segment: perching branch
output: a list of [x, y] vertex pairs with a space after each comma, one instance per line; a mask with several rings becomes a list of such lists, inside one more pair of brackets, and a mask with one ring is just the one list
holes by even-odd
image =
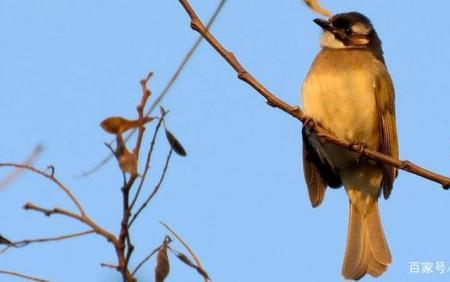
[[417, 175], [427, 179], [441, 184], [444, 189], [450, 189], [450, 178], [431, 171], [421, 167], [407, 160], [400, 160], [368, 148], [364, 148], [360, 145], [338, 138], [318, 125], [312, 122], [307, 121], [311, 121], [298, 106], [292, 106], [282, 100], [273, 94], [267, 89], [249, 73], [244, 69], [237, 59], [234, 54], [224, 48], [221, 44], [205, 27], [187, 0], [179, 0], [191, 20], [191, 28], [203, 36], [208, 42], [230, 65], [237, 73], [239, 78], [254, 88], [260, 94], [265, 98], [270, 106], [278, 108], [302, 122], [305, 126], [309, 126], [312, 132], [318, 137], [321, 142], [327, 142], [332, 143], [349, 150], [360, 154], [367, 158], [387, 164], [397, 168]]

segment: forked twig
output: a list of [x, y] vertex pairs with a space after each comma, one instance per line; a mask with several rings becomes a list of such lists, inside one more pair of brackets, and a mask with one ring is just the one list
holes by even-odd
[[60, 182], [54, 175], [54, 170], [50, 173], [45, 172], [34, 167], [30, 165], [25, 164], [7, 163], [0, 163], [0, 167], [11, 167], [25, 169], [31, 171], [44, 177], [55, 183], [71, 200], [76, 206], [82, 215], [85, 215], [85, 212], [83, 208], [79, 202], [70, 190], [70, 189]]

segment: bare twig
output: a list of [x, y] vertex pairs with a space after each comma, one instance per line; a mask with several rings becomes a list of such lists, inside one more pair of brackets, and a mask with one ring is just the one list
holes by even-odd
[[48, 282], [50, 281], [46, 280], [30, 276], [15, 272], [3, 270], [0, 270], [0, 274], [3, 274], [18, 277], [31, 281], [42, 282]]
[[1, 254], [5, 252], [12, 247], [19, 248], [25, 247], [26, 246], [30, 244], [38, 243], [42, 243], [56, 241], [60, 241], [74, 238], [79, 237], [90, 234], [95, 233], [94, 229], [81, 232], [75, 233], [60, 236], [44, 238], [32, 239], [27, 239], [19, 241], [13, 242], [1, 250], [0, 253]]
[[59, 208], [47, 209], [37, 206], [31, 203], [27, 203], [23, 206], [25, 210], [32, 210], [43, 213], [44, 215], [49, 216], [56, 214], [63, 215], [79, 221], [87, 225], [93, 229], [96, 233], [102, 236], [114, 245], [118, 245], [117, 238], [116, 240], [115, 236], [98, 225], [95, 222], [85, 215], [79, 215], [70, 211], [63, 209]]
[[130, 228], [133, 223], [144, 209], [159, 190], [160, 187], [165, 177], [168, 167], [173, 151], [172, 147], [167, 156], [163, 170], [159, 180], [152, 192], [146, 199], [144, 202], [133, 216], [129, 223], [128, 228]]
[[[0, 189], [1, 189], [7, 186], [19, 176], [23, 171], [23, 169], [17, 168], [11, 172], [4, 177], [0, 182]], [[39, 157], [43, 150], [43, 146], [39, 144], [33, 150], [30, 154], [21, 164], [30, 165]]]
[[[304, 123], [309, 120], [302, 110], [297, 106], [292, 106], [275, 96], [241, 66], [234, 54], [224, 48], [220, 43], [205, 27], [192, 8], [187, 0], [179, 0], [179, 1], [191, 19], [191, 28], [200, 33], [210, 44], [233, 68], [238, 73], [238, 78], [249, 84], [260, 94], [265, 98], [270, 106], [278, 108]], [[311, 129], [322, 141], [332, 143], [347, 149], [361, 154], [370, 159], [384, 163], [405, 171], [412, 173], [438, 183], [442, 185], [444, 189], [450, 188], [450, 178], [446, 176], [435, 173], [406, 160], [400, 160], [373, 150], [367, 148], [363, 148], [359, 145], [338, 138], [333, 135], [315, 123]]]
[[105, 267], [110, 268], [115, 270], [120, 271], [118, 266], [114, 264], [106, 263], [101, 263], [101, 265], [100, 263], [101, 267]]
[[[162, 91], [157, 97], [145, 115], [149, 116], [160, 103], [167, 94], [177, 79], [192, 56], [195, 52], [203, 39], [200, 35], [189, 50], [185, 55], [178, 67]], [[87, 171], [82, 173], [80, 176], [83, 177], [87, 176], [93, 173], [99, 169], [109, 161], [114, 156], [111, 154], [106, 157], [94, 167]], [[206, 26], [206, 29], [210, 29], [217, 17], [220, 13], [226, 1], [227, 0], [221, 0], [211, 17]], [[134, 129], [125, 137], [125, 141], [127, 141], [135, 134], [136, 130]]]
[[[165, 223], [161, 221], [160, 222], [161, 224], [170, 231], [175, 238], [179, 241], [190, 254], [196, 263], [197, 267], [203, 271], [205, 273], [207, 273], [204, 268], [199, 258], [192, 249], [181, 237], [181, 236], [176, 233], [175, 230]], [[204, 277], [204, 281], [206, 282], [208, 281], [207, 277]]]
[[25, 164], [7, 163], [0, 163], [0, 167], [12, 167], [17, 168], [24, 169], [28, 170], [45, 177], [57, 185], [71, 200], [76, 206], [82, 215], [85, 215], [85, 212], [81, 205], [71, 191], [55, 177], [53, 172], [50, 173], [50, 174], [36, 168], [30, 165]]
[[69, 234], [60, 236], [51, 237], [34, 239], [27, 239], [15, 242], [13, 242], [14, 246], [15, 247], [19, 248], [24, 247], [30, 244], [39, 243], [44, 243], [49, 242], [60, 241], [74, 238], [84, 236], [86, 235], [95, 233], [95, 231], [91, 229], [92, 230], [86, 230], [86, 231]]
[[149, 254], [140, 262], [139, 263], [136, 267], [132, 272], [133, 275], [135, 275], [140, 268], [157, 252], [158, 252], [162, 245], [160, 245]]
[[148, 172], [150, 168], [151, 159], [156, 141], [156, 138], [162, 123], [164, 119], [165, 113], [165, 111], [161, 116], [158, 123], [155, 128], [150, 147], [147, 157], [146, 163], [143, 174], [140, 181], [138, 188], [130, 206], [130, 210], [132, 210], [140, 194], [142, 188], [145, 182], [146, 177]]

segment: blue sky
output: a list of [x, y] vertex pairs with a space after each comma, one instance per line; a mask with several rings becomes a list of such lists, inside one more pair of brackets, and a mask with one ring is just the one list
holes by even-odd
[[[209, 46], [203, 42], [163, 103], [170, 112], [166, 123], [187, 148], [188, 158], [174, 158], [162, 189], [133, 229], [136, 248], [133, 264], [160, 243], [166, 232], [157, 220], [162, 220], [173, 226], [197, 252], [214, 281], [341, 281], [340, 272], [346, 239], [348, 206], [344, 190], [328, 191], [324, 202], [319, 209], [311, 209], [302, 174], [300, 123], [280, 111], [266, 106], [265, 101], [244, 83], [236, 79], [234, 71]], [[36, 165], [41, 168], [53, 163], [58, 177], [72, 188], [91, 216], [108, 229], [118, 230], [117, 218], [120, 214], [120, 190], [121, 176], [115, 163], [111, 162], [92, 176], [80, 179], [75, 176], [93, 166], [109, 152], [103, 143], [111, 138], [98, 127], [101, 120], [112, 115], [135, 117], [135, 107], [140, 97], [139, 81], [150, 70], [156, 72], [149, 85], [155, 94], [160, 92], [197, 36], [189, 27], [188, 18], [178, 1], [31, 1], [3, 0], [0, 4], [0, 118], [3, 122], [0, 161], [20, 161], [40, 142], [46, 148]], [[428, 168], [449, 175], [450, 89], [448, 77], [450, 35], [449, 2], [328, 0], [321, 3], [334, 12], [357, 10], [371, 18], [384, 44], [385, 57], [396, 87], [396, 106], [401, 158], [411, 160]], [[298, 0], [255, 1], [228, 1], [212, 30], [218, 39], [238, 57], [247, 70], [278, 96], [291, 104], [299, 104], [299, 87], [318, 49], [319, 29], [311, 20], [317, 16]], [[409, 262], [444, 262], [450, 268], [449, 192], [445, 192], [436, 184], [401, 171], [390, 199], [381, 203], [381, 213], [394, 261], [388, 272], [378, 281], [449, 281], [450, 274], [409, 274]], [[119, 281], [119, 276], [111, 270], [99, 268], [100, 262], [115, 262], [115, 256], [111, 247], [94, 235], [65, 242], [35, 245], [0, 255], [0, 269], [8, 269], [42, 277], [54, 281]], [[23, 211], [21, 207], [27, 200], [48, 207], [58, 206], [72, 208], [70, 202], [49, 182], [28, 173], [0, 192], [0, 232], [14, 239], [57, 235], [84, 230], [83, 226], [61, 217], [46, 218], [41, 215]], [[167, 281], [201, 281], [196, 273], [172, 259], [172, 270]], [[219, 2], [193, 0], [191, 4], [205, 21]], [[140, 281], [153, 281], [154, 260], [141, 271]], [[162, 136], [158, 141], [158, 156], [161, 161], [169, 147]], [[146, 191], [150, 190], [159, 175], [153, 173]], [[154, 171], [158, 172], [161, 165], [155, 164]]]

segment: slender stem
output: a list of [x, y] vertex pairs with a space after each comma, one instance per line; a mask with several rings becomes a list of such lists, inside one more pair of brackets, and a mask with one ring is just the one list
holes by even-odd
[[23, 274], [11, 271], [1, 270], [0, 269], [0, 274], [3, 274], [18, 277], [31, 281], [42, 282], [48, 282], [50, 281], [38, 278]]
[[130, 210], [132, 210], [135, 205], [143, 186], [145, 182], [146, 177], [149, 170], [150, 169], [151, 157], [153, 153], [157, 135], [161, 126], [165, 113], [164, 113], [159, 120], [159, 121], [155, 128], [150, 147], [149, 151], [147, 155], [146, 165], [142, 176], [136, 193], [132, 201], [130, 206]]
[[131, 219], [128, 228], [132, 227], [131, 226], [140, 214], [148, 204], [151, 200], [157, 193], [165, 177], [168, 167], [173, 151], [173, 149], [171, 148], [167, 157], [165, 163], [163, 170], [163, 171], [157, 184], [154, 188], [152, 192], [147, 198], [134, 215]]
[[162, 246], [159, 246], [155, 249], [140, 262], [132, 272], [132, 275], [135, 275], [138, 270], [155, 254], [161, 247]]
[[54, 175], [53, 170], [50, 174], [36, 168], [30, 165], [25, 164], [7, 163], [0, 163], [0, 167], [12, 167], [24, 169], [31, 171], [42, 176], [43, 176], [56, 184], [71, 200], [76, 206], [80, 212], [84, 217], [85, 213], [85, 212], [83, 208], [76, 198], [72, 193], [69, 188], [62, 184], [58, 179], [54, 177]]
[[91, 229], [86, 231], [75, 233], [60, 236], [43, 238], [33, 239], [26, 239], [19, 241], [13, 243], [14, 247], [15, 247], [19, 248], [24, 247], [30, 244], [39, 243], [51, 242], [56, 241], [60, 241], [74, 238], [84, 236], [90, 234], [95, 233], [95, 230]]

